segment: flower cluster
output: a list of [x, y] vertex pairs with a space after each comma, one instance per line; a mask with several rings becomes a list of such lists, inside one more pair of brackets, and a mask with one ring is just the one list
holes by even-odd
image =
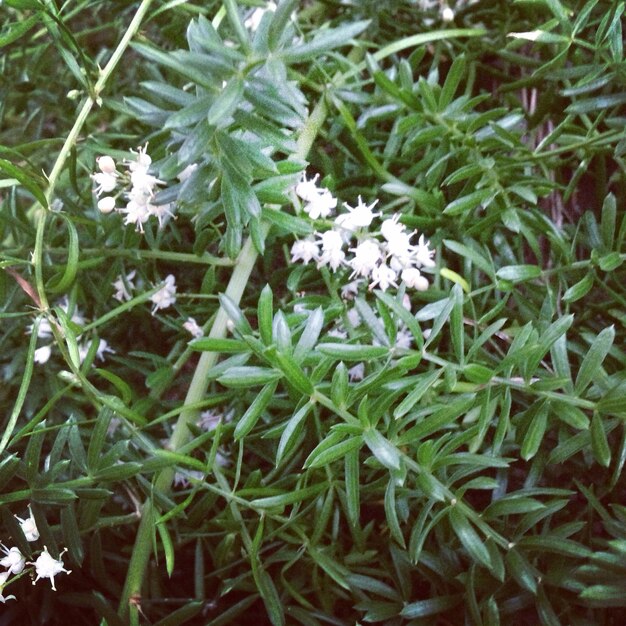
[[[153, 161], [147, 153], [147, 146], [139, 148], [134, 160], [123, 161], [127, 171], [121, 175], [117, 170], [116, 164], [112, 157], [107, 155], [99, 157], [96, 161], [99, 171], [91, 175], [96, 186], [94, 192], [99, 199], [97, 205], [101, 213], [108, 214], [115, 210], [125, 215], [124, 224], [135, 224], [137, 231], [143, 232], [143, 226], [151, 216], [156, 217], [160, 228], [173, 214], [171, 210], [171, 204], [158, 205], [153, 203], [158, 185], [166, 184], [148, 172]], [[125, 197], [126, 203], [123, 208], [117, 208], [116, 203], [120, 196]], [[116, 190], [119, 185], [123, 188], [115, 195], [109, 195]]]
[[[19, 577], [28, 565], [33, 566], [36, 577], [33, 581], [33, 586], [39, 579], [50, 578], [52, 589], [56, 591], [54, 577], [61, 572], [72, 573], [65, 569], [61, 557], [66, 550], [62, 551], [57, 560], [52, 557], [45, 546], [34, 562], [28, 562], [17, 546], [9, 548], [0, 543], [0, 548], [5, 556], [0, 559], [0, 567], [6, 568], [4, 572], [0, 572], [0, 602], [4, 604], [7, 600], [16, 599], [14, 595], [3, 596], [4, 587], [11, 582], [10, 577]], [[25, 519], [15, 516], [25, 537], [28, 542], [34, 542], [38, 540], [40, 535], [33, 515], [29, 506], [29, 516]]]
[[[411, 241], [417, 231], [408, 232], [400, 222], [398, 213], [384, 219], [381, 212], [374, 212], [377, 201], [367, 206], [359, 196], [357, 206], [343, 205], [347, 210], [335, 218], [331, 229], [295, 242], [291, 248], [292, 262], [301, 261], [305, 264], [315, 260], [318, 267], [327, 265], [334, 273], [341, 268], [351, 269], [350, 278], [367, 282], [370, 290], [377, 286], [384, 292], [391, 286], [398, 287], [398, 282], [403, 281], [407, 287], [422, 291], [428, 288], [428, 280], [420, 270], [435, 267], [434, 252], [430, 247], [430, 242], [421, 234], [416, 244]], [[316, 187], [317, 176], [309, 181], [304, 175], [295, 188], [295, 193], [305, 202], [304, 209], [312, 219], [327, 218], [338, 204], [329, 190]], [[380, 222], [378, 228], [373, 227], [376, 221]]]

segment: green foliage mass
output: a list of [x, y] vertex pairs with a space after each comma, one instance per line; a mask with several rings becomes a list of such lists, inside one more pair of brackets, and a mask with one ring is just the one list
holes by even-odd
[[[67, 546], [56, 593], [24, 573], [8, 585], [0, 622], [20, 624], [321, 624], [613, 625], [626, 621], [626, 511], [622, 473], [626, 459], [625, 119], [624, 3], [601, 0], [458, 1], [445, 6], [430, 1], [284, 0], [253, 29], [246, 21], [263, 2], [6, 0], [0, 4], [0, 280], [1, 324], [0, 541], [31, 559], [36, 550], [15, 521], [30, 504], [42, 541], [55, 558]], [[358, 196], [428, 238], [437, 255], [428, 290], [369, 290], [348, 301], [341, 293], [349, 274], [290, 261], [293, 241], [329, 227], [329, 220], [309, 220], [292, 190], [304, 170], [350, 206]], [[176, 219], [144, 224], [145, 234], [98, 210], [91, 177], [99, 155], [111, 155], [119, 164], [146, 141], [161, 186], [154, 203], [171, 206]], [[151, 314], [149, 299], [169, 273], [178, 281], [176, 305]], [[183, 325], [192, 316], [204, 327], [204, 337], [192, 341]], [[130, 297], [114, 301], [112, 283], [122, 275]], [[53, 347], [47, 364], [35, 363], [36, 348]], [[222, 417], [208, 428], [199, 413], [209, 410]], [[408, 347], [399, 340], [402, 327], [411, 335]], [[122, 57], [107, 70], [119, 42]], [[364, 364], [362, 379], [351, 368]], [[336, 340], [338, 322], [347, 334]]]

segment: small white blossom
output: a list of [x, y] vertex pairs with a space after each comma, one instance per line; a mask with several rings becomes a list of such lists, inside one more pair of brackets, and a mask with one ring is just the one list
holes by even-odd
[[27, 541], [31, 542], [39, 539], [39, 532], [37, 528], [35, 520], [29, 505], [29, 517], [23, 519], [17, 516], [15, 516], [18, 521]]
[[152, 312], [153, 316], [157, 310], [167, 308], [176, 302], [176, 292], [175, 277], [171, 274], [166, 277], [162, 287], [155, 293], [150, 298], [154, 306]]
[[375, 217], [380, 216], [380, 213], [373, 213], [372, 210], [378, 202], [376, 199], [370, 206], [363, 203], [362, 199], [359, 195], [357, 204], [354, 208], [345, 203], [344, 205], [350, 213], [341, 215], [342, 219], [340, 225], [343, 228], [352, 231], [369, 227]]
[[170, 210], [174, 203], [169, 203], [162, 205], [156, 205], [148, 204], [148, 210], [149, 214], [157, 218], [159, 224], [159, 228], [162, 228], [164, 224], [166, 224], [169, 218], [175, 218], [174, 214]]
[[[39, 324], [37, 333], [37, 337], [46, 339], [52, 336], [52, 330], [50, 322], [46, 317], [42, 317]], [[33, 323], [27, 327], [27, 333], [32, 335]]]
[[319, 243], [310, 237], [303, 240], [296, 240], [291, 248], [292, 262], [300, 260], [306, 264], [308, 264], [311, 260], [316, 259], [319, 253]]
[[203, 336], [203, 331], [196, 321], [193, 317], [188, 317], [182, 327], [191, 334], [195, 339], [199, 338]]
[[454, 11], [450, 8], [450, 7], [446, 6], [441, 10], [441, 17], [442, 21], [447, 23], [453, 21], [455, 17]]
[[197, 423], [198, 427], [208, 432], [210, 432], [216, 429], [219, 422], [226, 419], [223, 415], [213, 409], [209, 409], [202, 412]]
[[0, 546], [6, 555], [4, 558], [0, 559], [0, 566], [7, 568], [7, 574], [18, 574], [23, 571], [25, 564], [25, 558], [17, 547], [13, 547], [8, 550], [4, 545], [0, 544]]
[[381, 227], [381, 233], [388, 242], [405, 232], [405, 226], [399, 222], [400, 214], [395, 214], [390, 218], [384, 220]]
[[[151, 157], [147, 153], [147, 145], [138, 148], [138, 152], [136, 154], [136, 159], [132, 161], [127, 161], [125, 162], [130, 172], [134, 172], [139, 171], [147, 172], [152, 162]], [[135, 152], [131, 150], [131, 152]]]
[[427, 290], [429, 285], [427, 280], [421, 273], [418, 269], [413, 267], [405, 268], [401, 273], [401, 279], [405, 282], [407, 286], [418, 290], [419, 291], [423, 291]]
[[357, 248], [351, 248], [350, 251], [354, 252], [354, 257], [348, 263], [353, 270], [351, 277], [360, 276], [368, 276], [382, 259], [382, 254], [378, 242], [371, 240], [366, 240], [358, 244]]
[[175, 472], [173, 483], [175, 487], [189, 488], [191, 484], [190, 478], [195, 481], [199, 481], [203, 480], [205, 475], [201, 471], [197, 470], [185, 470], [184, 472], [180, 471]]
[[310, 180], [307, 179], [305, 173], [302, 173], [300, 180], [295, 187], [295, 193], [302, 199], [308, 202], [312, 201], [318, 194], [318, 188], [316, 182], [319, 177], [318, 173]]
[[409, 349], [412, 343], [413, 337], [410, 331], [403, 325], [397, 332], [396, 336], [395, 347], [402, 349]]
[[[95, 358], [101, 361], [105, 361], [105, 354], [108, 353], [114, 354], [115, 352], [108, 344], [106, 340], [100, 338], [96, 351]], [[93, 342], [89, 341], [78, 345], [79, 359], [81, 363], [85, 360]]]
[[52, 345], [46, 345], [38, 348], [34, 351], [34, 362], [42, 365], [46, 363], [49, 359], [51, 355], [52, 349]]
[[11, 599], [16, 600], [16, 597], [13, 595], [4, 596], [3, 593], [4, 586], [5, 586], [10, 575], [9, 571], [4, 572], [0, 573], [0, 602], [4, 604], [6, 601]]
[[115, 208], [115, 198], [111, 196], [105, 196], [98, 201], [97, 205], [98, 209], [101, 213], [106, 214], [111, 213]]
[[98, 197], [103, 193], [109, 193], [115, 190], [117, 183], [117, 173], [98, 172], [90, 176], [96, 184], [95, 193]]
[[393, 269], [385, 264], [376, 267], [372, 272], [372, 281], [369, 288], [373, 289], [377, 284], [384, 293], [391, 285], [398, 287], [395, 281], [397, 276]]
[[147, 204], [141, 204], [132, 200], [127, 203], [126, 208], [121, 210], [121, 212], [126, 214], [124, 221], [124, 225], [135, 224], [136, 230], [143, 233], [143, 226], [148, 220], [150, 216], [149, 208]]
[[319, 235], [322, 247], [322, 253], [319, 257], [318, 262], [318, 267], [325, 265], [329, 265], [334, 272], [343, 264], [345, 258], [345, 254], [342, 249], [343, 244], [343, 240], [338, 232], [333, 230], [331, 230]]
[[430, 244], [430, 241], [426, 241], [423, 234], [419, 236], [418, 244], [415, 248], [415, 256], [417, 263], [425, 267], [434, 267], [436, 264], [433, 258], [435, 251], [429, 248]]
[[307, 180], [305, 174], [302, 174], [301, 180], [296, 184], [295, 191], [298, 196], [305, 201], [304, 211], [308, 214], [311, 219], [317, 219], [321, 217], [328, 217], [337, 205], [337, 200], [328, 189], [316, 187], [317, 174], [312, 180]]
[[[36, 579], [33, 582], [33, 586], [39, 579], [50, 578], [52, 589], [56, 591], [54, 577], [60, 573], [64, 572], [70, 575], [71, 571], [64, 568], [61, 558], [57, 559], [53, 559], [49, 553], [46, 546], [44, 546], [44, 550], [36, 560], [34, 564], [37, 575]], [[65, 550], [59, 555], [61, 557]]]
[[116, 166], [115, 162], [112, 157], [106, 155], [96, 158], [96, 162], [98, 167], [102, 173], [108, 174], [112, 174], [116, 173]]
[[352, 328], [357, 328], [361, 323], [361, 316], [356, 308], [352, 308], [347, 311], [346, 316]]
[[129, 290], [136, 288], [133, 282], [132, 282], [136, 274], [136, 270], [133, 270], [123, 278], [120, 274], [112, 284], [112, 286], [116, 289], [116, 293], [112, 297], [120, 302], [132, 300], [132, 296]]
[[327, 336], [332, 338], [341, 339], [339, 340], [347, 339], [348, 337], [348, 332], [343, 329], [339, 327], [334, 327], [328, 331]]

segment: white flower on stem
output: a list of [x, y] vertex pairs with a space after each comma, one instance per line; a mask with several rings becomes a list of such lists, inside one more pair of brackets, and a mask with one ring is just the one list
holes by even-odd
[[132, 296], [129, 290], [133, 290], [135, 287], [133, 280], [136, 274], [136, 270], [133, 270], [123, 278], [120, 274], [112, 284], [112, 286], [116, 289], [116, 293], [112, 297], [120, 302], [132, 300]]
[[433, 258], [435, 250], [430, 249], [430, 241], [426, 241], [423, 234], [419, 236], [418, 244], [415, 248], [415, 258], [416, 262], [425, 267], [434, 267], [436, 264]]
[[159, 228], [162, 228], [165, 223], [171, 218], [175, 217], [170, 209], [173, 205], [173, 203], [169, 203], [162, 205], [156, 205], [148, 204], [148, 211], [150, 215], [156, 217], [159, 224]]
[[[124, 161], [130, 172], [140, 171], [147, 172], [152, 162], [151, 157], [147, 153], [147, 149], [148, 143], [146, 145], [138, 148], [138, 152], [136, 154], [136, 159], [132, 161]], [[133, 149], [130, 151], [134, 153]]]
[[391, 286], [397, 287], [396, 280], [397, 276], [395, 271], [392, 268], [385, 264], [381, 264], [372, 270], [372, 282], [370, 283], [369, 290], [373, 289], [377, 284], [383, 292]]
[[[115, 354], [115, 350], [110, 347], [105, 339], [100, 339], [96, 351], [95, 358], [101, 361], [105, 361], [105, 354], [108, 353]], [[78, 345], [78, 349], [80, 362], [83, 363], [92, 345], [93, 341], [89, 341]]]
[[106, 214], [111, 213], [115, 208], [115, 198], [111, 196], [105, 196], [98, 201], [97, 205], [98, 209], [101, 213]]
[[190, 478], [195, 482], [203, 480], [205, 476], [204, 473], [198, 470], [186, 470], [184, 471], [177, 471], [174, 476], [173, 483], [175, 487], [189, 488], [191, 484]]
[[332, 338], [341, 339], [339, 340], [347, 339], [348, 337], [348, 332], [343, 329], [339, 327], [334, 327], [328, 331], [327, 336]]
[[92, 180], [96, 183], [95, 194], [99, 197], [103, 193], [109, 193], [115, 190], [117, 183], [117, 178], [118, 174], [116, 173], [97, 172], [97, 173], [91, 175]]
[[42, 365], [46, 363], [49, 359], [51, 355], [52, 347], [51, 345], [46, 345], [38, 348], [34, 351], [34, 362]]
[[405, 232], [405, 226], [399, 222], [400, 214], [395, 214], [390, 218], [384, 220], [381, 227], [381, 233], [386, 240], [390, 242], [395, 238]]
[[109, 174], [116, 174], [116, 166], [115, 162], [111, 156], [105, 155], [96, 158], [96, 162], [98, 167], [102, 173]]
[[183, 324], [183, 328], [190, 333], [193, 337], [197, 339], [203, 336], [203, 331], [196, 321], [193, 317], [189, 317]]
[[321, 217], [325, 218], [329, 216], [337, 205], [337, 200], [328, 189], [323, 189], [310, 201], [302, 209], [308, 214], [311, 219], [317, 219]]
[[131, 193], [137, 194], [141, 194], [147, 197], [153, 197], [155, 188], [159, 184], [165, 184], [165, 182], [158, 179], [154, 176], [149, 174], [142, 169], [137, 169], [131, 172], [131, 182], [132, 186]]
[[380, 213], [373, 213], [372, 209], [376, 206], [379, 200], [375, 200], [371, 205], [364, 204], [360, 195], [357, 204], [354, 208], [345, 203], [344, 206], [350, 211], [346, 214], [342, 214], [341, 219], [337, 218], [341, 227], [348, 230], [353, 231], [363, 228], [369, 227], [375, 217], [380, 216]]
[[296, 195], [306, 202], [310, 202], [318, 195], [319, 191], [316, 182], [319, 177], [318, 173], [310, 180], [306, 179], [306, 175], [303, 171], [299, 182], [295, 185], [295, 191]]
[[365, 363], [359, 363], [354, 366], [348, 370], [348, 377], [350, 381], [354, 382], [362, 380], [364, 378], [365, 370]]
[[4, 545], [0, 544], [1, 547], [6, 556], [0, 559], [0, 566], [6, 568], [8, 574], [18, 574], [23, 571], [25, 564], [25, 558], [17, 547], [13, 547], [8, 550]]
[[455, 13], [454, 12], [449, 6], [446, 6], [442, 8], [441, 13], [441, 17], [442, 21], [448, 23], [453, 21], [455, 17]]
[[325, 265], [329, 265], [334, 272], [343, 264], [345, 258], [345, 254], [342, 249], [343, 243], [343, 239], [338, 231], [330, 230], [319, 235], [322, 247], [322, 253], [318, 259], [318, 267]]
[[369, 239], [358, 244], [356, 248], [351, 248], [350, 251], [354, 253], [354, 257], [347, 263], [353, 270], [351, 277], [360, 276], [369, 276], [374, 269], [382, 259], [382, 255], [379, 243], [373, 240]]
[[[85, 317], [79, 308], [75, 306], [73, 310], [70, 318], [71, 322], [79, 326], [83, 326], [85, 323]], [[64, 296], [58, 303], [58, 305], [65, 313], [69, 315], [69, 309], [70, 305], [68, 297]]]
[[[42, 317], [39, 324], [37, 334], [38, 338], [42, 338], [46, 339], [52, 336], [52, 330], [50, 322], [46, 317]], [[33, 326], [35, 325], [31, 324], [27, 328], [27, 333], [32, 335]]]
[[121, 212], [126, 214], [124, 221], [124, 225], [135, 224], [136, 230], [143, 233], [143, 226], [148, 220], [150, 216], [149, 208], [147, 204], [141, 204], [132, 200], [128, 202], [128, 203], [125, 209], [121, 209]]
[[[36, 560], [34, 563], [37, 576], [32, 584], [34, 585], [39, 579], [50, 578], [52, 589], [56, 592], [54, 577], [60, 573], [64, 572], [70, 575], [71, 571], [65, 569], [61, 558], [57, 559], [52, 558], [48, 551], [46, 546], [44, 546], [44, 550]], [[66, 549], [60, 553], [59, 557], [68, 550]]]
[[309, 237], [302, 240], [296, 240], [292, 246], [291, 251], [292, 258], [291, 261], [295, 262], [299, 260], [306, 264], [307, 264], [312, 260], [317, 258], [319, 253], [319, 243]]
[[401, 271], [401, 279], [406, 283], [407, 287], [413, 288], [419, 291], [424, 291], [428, 289], [429, 285], [428, 281], [417, 268], [409, 267]]
[[17, 516], [15, 516], [19, 523], [21, 529], [25, 536], [26, 540], [30, 542], [35, 541], [39, 539], [39, 532], [37, 528], [35, 520], [29, 505], [29, 517], [23, 519]]
[[155, 293], [150, 298], [154, 306], [152, 312], [153, 316], [157, 310], [167, 308], [176, 302], [176, 292], [175, 277], [171, 274], [166, 277], [161, 288]]
[[11, 599], [16, 600], [16, 597], [13, 595], [4, 596], [3, 593], [4, 588], [11, 573], [8, 571], [0, 573], [0, 602], [4, 604], [6, 601]]

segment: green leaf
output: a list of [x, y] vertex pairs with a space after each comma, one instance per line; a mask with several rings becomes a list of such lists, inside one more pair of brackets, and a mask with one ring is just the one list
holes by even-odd
[[302, 430], [304, 422], [312, 406], [311, 402], [307, 402], [290, 418], [281, 436], [276, 454], [276, 466], [280, 465], [285, 456], [289, 454], [293, 449]]
[[547, 421], [549, 409], [549, 404], [544, 401], [535, 409], [535, 412], [525, 436], [521, 449], [520, 454], [523, 459], [527, 461], [533, 457], [537, 452], [543, 440], [547, 426]]
[[473, 192], [458, 198], [447, 205], [443, 212], [446, 215], [454, 216], [469, 212], [479, 206], [487, 206], [495, 196], [496, 192], [488, 188], [484, 188]]
[[393, 413], [394, 418], [399, 419], [408, 413], [421, 399], [428, 390], [439, 378], [443, 370], [439, 369], [418, 376], [417, 380], [412, 386], [410, 393], [404, 399], [395, 409]]
[[344, 25], [338, 28], [323, 30], [316, 35], [312, 40], [306, 43], [288, 48], [276, 54], [288, 63], [299, 63], [306, 60], [315, 59], [321, 55], [335, 48], [344, 46], [348, 44], [350, 39], [356, 37], [364, 31], [370, 23], [369, 19]]
[[389, 353], [389, 348], [382, 346], [378, 346], [355, 344], [329, 343], [322, 343], [317, 345], [317, 349], [323, 354], [346, 361], [366, 361], [387, 356]]
[[257, 320], [260, 337], [264, 344], [268, 346], [272, 344], [273, 297], [273, 294], [270, 286], [267, 284], [261, 291], [258, 302], [257, 309]]
[[282, 507], [293, 504], [299, 503], [305, 500], [316, 496], [329, 486], [325, 483], [319, 483], [305, 488], [292, 490], [279, 495], [260, 498], [255, 499], [249, 502], [250, 507], [265, 509]]
[[473, 560], [489, 569], [493, 568], [489, 552], [468, 520], [455, 506], [452, 506], [448, 513], [448, 517], [455, 533], [466, 550]]
[[274, 381], [267, 384], [259, 393], [248, 407], [243, 415], [237, 423], [234, 432], [234, 437], [236, 441], [243, 438], [254, 428], [258, 420], [269, 404], [273, 397], [279, 381]]
[[358, 450], [361, 448], [363, 441], [361, 437], [351, 437], [335, 444], [333, 436], [328, 436], [317, 445], [307, 458], [303, 466], [306, 469], [320, 467], [327, 465], [339, 459], [344, 457], [353, 450]]
[[240, 340], [227, 338], [203, 338], [205, 337], [188, 342], [189, 347], [194, 350], [202, 351], [215, 352], [227, 354], [230, 353], [235, 354], [248, 351], [248, 347], [246, 343]]
[[344, 475], [346, 498], [347, 516], [350, 523], [354, 526], [358, 524], [360, 513], [360, 463], [359, 454], [360, 448], [354, 447], [345, 453], [344, 471]]
[[237, 389], [242, 389], [257, 385], [266, 384], [281, 378], [283, 374], [275, 369], [258, 366], [234, 366], [229, 369], [217, 379], [222, 385]]
[[389, 469], [400, 469], [400, 460], [401, 456], [399, 450], [392, 444], [380, 433], [376, 430], [372, 429], [366, 429], [363, 434], [364, 441], [372, 453], [381, 464]]
[[212, 126], [217, 126], [227, 123], [229, 118], [242, 100], [244, 88], [243, 80], [239, 77], [235, 75], [226, 85], [210, 107], [207, 114], [208, 123]]
[[598, 463], [605, 467], [609, 467], [611, 460], [611, 452], [604, 427], [604, 421], [601, 415], [596, 411], [591, 421], [591, 427], [590, 431], [591, 439], [591, 444], [594, 457]]
[[511, 281], [515, 283], [535, 279], [540, 277], [542, 273], [540, 268], [535, 265], [511, 265], [500, 268], [496, 273], [496, 277], [500, 279]]
[[586, 389], [598, 372], [613, 343], [615, 335], [615, 330], [613, 326], [610, 326], [601, 331], [595, 339], [589, 349], [582, 362], [574, 386], [575, 392], [578, 396]]
[[466, 74], [466, 56], [462, 54], [455, 58], [448, 71], [445, 82], [442, 88], [439, 98], [439, 110], [442, 111], [451, 103], [461, 81]]
[[21, 168], [4, 159], [0, 158], [0, 169], [7, 173], [11, 177], [18, 180], [35, 198], [41, 205], [43, 207], [47, 209], [48, 205], [45, 195], [38, 183], [38, 177], [32, 173]]
[[588, 273], [579, 281], [567, 289], [563, 295], [563, 301], [567, 303], [572, 303], [584, 297], [590, 290], [593, 286], [594, 282], [594, 277], [592, 273]]

